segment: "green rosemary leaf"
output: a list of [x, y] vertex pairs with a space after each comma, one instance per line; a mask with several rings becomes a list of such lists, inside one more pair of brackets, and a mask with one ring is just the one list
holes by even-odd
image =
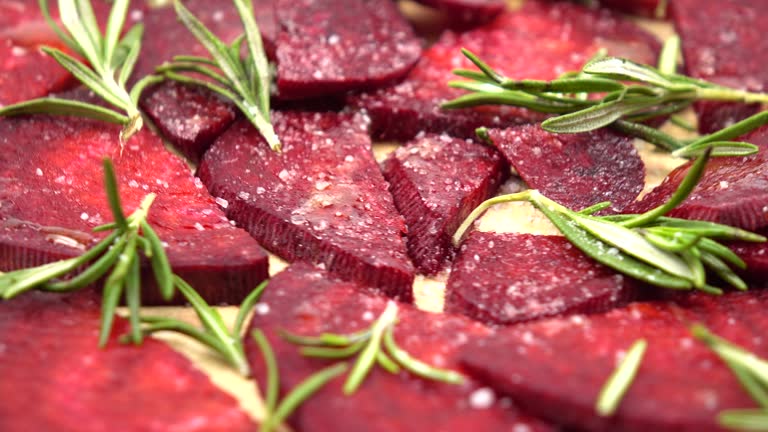
[[305, 356], [310, 357], [332, 359], [346, 358], [351, 356], [360, 351], [365, 345], [365, 341], [358, 341], [356, 342], [344, 347], [305, 346], [300, 349], [300, 353]]
[[591, 215], [605, 209], [610, 207], [612, 203], [609, 201], [606, 201], [598, 203], [583, 209], [575, 213], [582, 215]]
[[122, 209], [117, 182], [117, 178], [115, 173], [113, 164], [109, 158], [105, 158], [102, 163], [104, 172], [104, 180], [107, 198], [115, 222], [119, 230], [125, 231], [128, 230], [128, 224]]
[[715, 241], [705, 237], [700, 239], [698, 245], [701, 250], [719, 258], [722, 260], [743, 270], [747, 267], [745, 262], [729, 248]]
[[10, 299], [22, 293], [30, 290], [52, 279], [61, 277], [75, 270], [85, 262], [79, 258], [73, 258], [42, 265], [34, 268], [11, 272], [5, 274], [0, 277], [0, 288], [2, 288], [2, 295], [5, 300]]
[[730, 364], [729, 367], [737, 378], [742, 386], [750, 395], [763, 409], [768, 408], [768, 389], [765, 383], [762, 383], [750, 374], [748, 370], [736, 364]]
[[123, 284], [127, 270], [130, 265], [133, 257], [130, 251], [131, 242], [129, 242], [121, 253], [115, 266], [112, 272], [108, 277], [104, 284], [101, 314], [101, 324], [99, 338], [99, 346], [103, 348], [107, 344], [111, 331], [116, 311], [123, 289]]
[[601, 58], [587, 63], [582, 70], [584, 73], [600, 77], [613, 79], [623, 81], [635, 81], [650, 84], [667, 89], [672, 88], [676, 85], [670, 81], [651, 67], [639, 64], [626, 59], [611, 57]]
[[343, 374], [348, 368], [347, 363], [339, 363], [332, 366], [327, 367], [315, 373], [303, 381], [288, 393], [282, 400], [277, 408], [262, 426], [261, 432], [271, 431], [278, 425], [284, 422], [287, 417], [301, 404], [329, 382], [335, 378]]
[[269, 67], [260, 33], [253, 15], [253, 9], [251, 0], [234, 0], [244, 27], [247, 42], [250, 56], [248, 64], [254, 65], [256, 76], [249, 76], [249, 81], [255, 85], [255, 90], [258, 97], [258, 104], [266, 121], [269, 122], [270, 118], [270, 78]]
[[89, 30], [87, 20], [81, 15], [81, 11], [78, 4], [81, 0], [59, 0], [58, 5], [62, 23], [74, 40], [80, 51], [96, 70], [100, 72], [101, 58], [101, 46], [99, 42], [99, 38]]
[[[666, 217], [659, 217], [653, 224], [672, 228], [698, 234], [704, 237], [711, 237], [728, 240], [735, 240], [753, 242], [764, 242], [767, 240], [764, 236], [738, 228], [707, 221], [692, 220]], [[630, 216], [624, 220], [635, 218], [638, 215], [621, 215], [624, 216]]]
[[745, 142], [729, 141], [711, 141], [700, 143], [692, 143], [673, 152], [673, 156], [687, 158], [699, 156], [704, 153], [707, 149], [712, 148], [712, 156], [730, 156], [734, 157], [747, 156], [755, 154], [759, 151], [759, 147], [753, 144]]
[[462, 47], [462, 53], [473, 63], [490, 79], [498, 83], [502, 83], [506, 81], [506, 78], [499, 74], [472, 52]]
[[247, 315], [251, 312], [258, 301], [260, 300], [261, 296], [268, 285], [269, 281], [265, 280], [258, 285], [241, 303], [235, 321], [232, 334], [237, 335], [242, 335], [242, 331]]
[[692, 274], [692, 281], [695, 289], [703, 289], [706, 285], [706, 271], [702, 262], [701, 254], [695, 246], [691, 248], [687, 249], [680, 252], [680, 256], [688, 266]]
[[141, 49], [141, 38], [143, 34], [143, 25], [136, 25], [131, 29], [118, 47], [113, 55], [115, 58], [112, 59], [112, 67], [120, 70], [117, 82], [120, 87], [124, 87], [133, 71]]
[[380, 366], [386, 371], [394, 375], [399, 374], [401, 369], [399, 365], [393, 361], [385, 351], [380, 350], [377, 354], [376, 359], [376, 363]]
[[676, 74], [679, 57], [681, 41], [679, 36], [675, 34], [667, 38], [665, 41], [660, 54], [658, 62], [658, 70], [661, 75], [667, 76]]
[[206, 65], [202, 65], [198, 63], [184, 62], [175, 62], [171, 64], [166, 63], [157, 68], [157, 73], [163, 73], [168, 72], [172, 73], [181, 72], [194, 72], [212, 79], [229, 91], [230, 91], [234, 97], [234, 90], [229, 87], [229, 80]]
[[768, 123], [768, 111], [762, 111], [741, 121], [735, 123], [727, 127], [709, 135], [704, 136], [691, 143], [690, 146], [697, 146], [708, 142], [727, 141], [732, 140]]
[[169, 301], [172, 299], [174, 292], [174, 284], [173, 273], [162, 243], [156, 233], [146, 221], [141, 221], [141, 227], [142, 233], [148, 242], [151, 249], [151, 254], [150, 261], [159, 290], [164, 300]]
[[424, 378], [452, 384], [461, 384], [466, 381], [463, 375], [452, 370], [433, 367], [413, 357], [398, 346], [394, 338], [394, 328], [390, 327], [385, 331], [383, 342], [387, 350], [397, 362], [413, 374]]
[[622, 99], [608, 102], [578, 111], [547, 119], [540, 124], [544, 130], [555, 133], [578, 133], [587, 132], [607, 126], [629, 113], [651, 106], [657, 102], [648, 97], [639, 97], [633, 100]]
[[451, 72], [457, 76], [470, 79], [474, 81], [489, 83], [493, 84], [497, 83], [483, 73], [476, 71], [464, 69], [455, 69]]
[[163, 81], [163, 77], [155, 75], [147, 75], [138, 81], [131, 90], [129, 94], [130, 99], [134, 104], [138, 104], [139, 99], [142, 93], [147, 87], [158, 83]]
[[137, 258], [132, 260], [125, 284], [125, 297], [129, 312], [129, 318], [131, 330], [131, 338], [134, 344], [138, 345], [142, 343], [143, 337], [141, 329], [140, 313], [141, 301], [141, 285], [140, 264]]
[[700, 324], [694, 324], [690, 330], [695, 338], [705, 343], [711, 349], [725, 362], [730, 366], [735, 365], [751, 375], [757, 380], [765, 385], [768, 385], [768, 362], [759, 358], [752, 353], [713, 334], [705, 327]]
[[651, 243], [655, 246], [661, 249], [672, 252], [681, 252], [689, 249], [698, 243], [702, 236], [695, 234], [678, 231], [667, 232], [657, 227], [650, 227], [642, 230], [642, 235]]
[[580, 77], [578, 78], [561, 78], [552, 81], [530, 80], [508, 81], [501, 84], [500, 87], [509, 90], [517, 90], [538, 93], [544, 92], [563, 93], [588, 92], [609, 92], [626, 89], [626, 86], [620, 82], [608, 79]]
[[185, 335], [202, 344], [211, 348], [218, 353], [224, 353], [226, 349], [221, 341], [209, 334], [196, 328], [192, 325], [178, 320], [164, 317], [141, 316], [139, 320], [146, 325], [142, 329], [143, 333], [147, 335], [153, 334], [157, 332], [166, 331], [178, 333]]
[[691, 132], [696, 132], [697, 128], [681, 116], [679, 115], [671, 115], [670, 118], [671, 123], [680, 128], [686, 131]]
[[383, 335], [387, 327], [391, 326], [395, 322], [397, 314], [397, 308], [396, 303], [389, 301], [384, 311], [371, 328], [371, 337], [355, 363], [343, 387], [343, 391], [345, 395], [349, 395], [355, 392], [359, 387], [376, 361], [377, 357], [377, 353], [381, 348], [381, 343]]
[[267, 414], [271, 417], [277, 406], [277, 402], [279, 391], [279, 373], [277, 367], [277, 362], [273, 350], [266, 337], [260, 329], [255, 329], [252, 333], [252, 337], [257, 344], [261, 352], [267, 371], [267, 381], [265, 399], [265, 406]]
[[707, 252], [703, 251], [701, 253], [701, 261], [719, 277], [730, 285], [739, 290], [744, 291], [748, 289], [747, 284], [734, 272], [730, 269], [726, 263], [716, 256]]
[[205, 66], [212, 66], [216, 67], [217, 63], [209, 58], [197, 56], [185, 55], [178, 55], [173, 57], [173, 62], [188, 63], [193, 63]]
[[6, 106], [0, 108], [0, 116], [11, 116], [35, 114], [70, 115], [89, 118], [101, 121], [118, 124], [122, 124], [128, 121], [128, 117], [112, 110], [95, 105], [72, 100], [61, 99], [50, 97], [46, 97], [22, 102]]
[[225, 98], [234, 101], [238, 99], [237, 95], [227, 88], [199, 79], [174, 72], [169, 68], [162, 71], [164, 76], [170, 79], [186, 84], [200, 86], [219, 94]]
[[[114, 54], [119, 42], [121, 30], [122, 30], [130, 2], [130, 0], [114, 0], [107, 23], [105, 33], [103, 44], [103, 59], [106, 64], [112, 65]], [[94, 17], [92, 22], [96, 27], [96, 33], [94, 36], [98, 39], [100, 39], [98, 28]], [[82, 4], [90, 6], [89, 1], [81, 1]]]
[[[48, 291], [61, 292], [66, 292], [82, 288], [94, 283], [109, 271], [114, 265], [126, 244], [126, 240], [125, 236], [119, 236], [119, 232], [114, 232], [100, 243], [99, 247], [95, 247], [89, 250], [86, 254], [91, 254], [86, 258], [85, 254], [82, 256], [84, 263], [89, 262], [98, 255], [102, 256], [90, 265], [83, 271], [74, 277], [67, 280], [45, 284], [44, 289]], [[106, 253], [102, 254], [105, 249]]]
[[279, 333], [283, 339], [293, 344], [304, 346], [321, 346], [326, 345], [340, 347], [346, 346], [361, 340], [367, 340], [370, 336], [370, 330], [363, 331], [349, 335], [340, 335], [329, 333], [324, 333], [317, 337], [296, 335], [281, 329]]
[[78, 44], [63, 30], [61, 28], [56, 21], [52, 18], [48, 4], [48, 0], [38, 0], [38, 4], [45, 20], [49, 27], [55, 32], [59, 39], [63, 41], [73, 52], [83, 54]]
[[636, 376], [647, 348], [647, 343], [643, 338], [635, 341], [625, 355], [622, 361], [610, 376], [601, 390], [596, 403], [595, 408], [597, 414], [604, 417], [608, 417], [613, 415], [618, 407], [622, 399], [628, 390]]
[[718, 416], [718, 421], [721, 426], [731, 429], [743, 431], [758, 431], [763, 432], [768, 429], [768, 410], [764, 409], [743, 409], [741, 410], [728, 410], [721, 412]]
[[125, 102], [110, 89], [96, 73], [88, 68], [73, 57], [55, 48], [46, 47], [42, 47], [41, 50], [52, 57], [86, 86], [109, 103], [122, 109], [126, 109]]
[[442, 104], [441, 107], [447, 109], [454, 109], [465, 108], [484, 105], [493, 105], [497, 104], [517, 106], [545, 113], [565, 113], [573, 111], [573, 107], [560, 104], [552, 103], [522, 92], [507, 91], [501, 92], [478, 92], [467, 94]]
[[643, 140], [667, 151], [672, 152], [685, 146], [677, 139], [659, 130], [641, 123], [632, 122], [624, 120], [617, 120], [610, 125], [612, 129]]

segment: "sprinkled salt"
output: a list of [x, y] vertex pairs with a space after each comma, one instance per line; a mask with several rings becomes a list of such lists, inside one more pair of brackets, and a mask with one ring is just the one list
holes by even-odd
[[469, 397], [469, 403], [472, 408], [477, 409], [487, 409], [491, 407], [495, 401], [495, 395], [492, 389], [486, 387], [482, 387], [472, 392]]

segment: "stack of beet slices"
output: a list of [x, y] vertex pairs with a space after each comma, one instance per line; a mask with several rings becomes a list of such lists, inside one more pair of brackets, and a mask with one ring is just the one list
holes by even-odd
[[[717, 414], [724, 409], [755, 407], [728, 367], [689, 332], [695, 322], [761, 356], [768, 356], [764, 341], [768, 245], [728, 244], [746, 261], [751, 290], [717, 297], [685, 293], [665, 294], [594, 262], [560, 236], [528, 234], [519, 219], [496, 222], [499, 232], [483, 232], [479, 223], [457, 248], [451, 238], [475, 206], [489, 198], [527, 186], [576, 211], [609, 200], [602, 214], [637, 213], [662, 204], [678, 186], [691, 164], [676, 168], [662, 184], [638, 199], [646, 183], [646, 168], [631, 138], [606, 130], [567, 135], [547, 133], [537, 123], [547, 116], [511, 106], [445, 110], [440, 105], [464, 92], [447, 86], [454, 69], [470, 67], [460, 50], [465, 47], [511, 78], [552, 79], [580, 67], [600, 50], [647, 64], [655, 64], [660, 41], [616, 10], [655, 17], [667, 3], [654, 0], [580, 2], [529, 0], [514, 10], [503, 0], [418, 0], [421, 6], [385, 0], [253, 0], [253, 10], [275, 73], [271, 121], [283, 147], [276, 153], [231, 102], [205, 88], [165, 81], [148, 88], [139, 102], [149, 125], [125, 143], [119, 143], [119, 126], [65, 116], [32, 115], [0, 119], [0, 271], [11, 271], [80, 255], [106, 235], [92, 230], [112, 218], [104, 193], [102, 159], [113, 159], [125, 213], [131, 213], [148, 193], [157, 194], [147, 218], [164, 243], [173, 271], [189, 282], [209, 304], [238, 304], [258, 284], [274, 274], [253, 312], [245, 339], [246, 353], [262, 395], [267, 389], [267, 367], [251, 332], [260, 328], [273, 347], [278, 361], [281, 396], [335, 360], [306, 357], [284, 335], [350, 334], [369, 328], [390, 303], [399, 307], [394, 341], [418, 361], [463, 375], [462, 385], [426, 380], [404, 370], [394, 373], [375, 365], [354, 395], [343, 395], [344, 376], [333, 379], [286, 418], [295, 431], [648, 431], [718, 431]], [[185, 359], [154, 338], [137, 347], [120, 343], [128, 324], [119, 317], [107, 348], [98, 349], [99, 285], [70, 295], [31, 293], [0, 303], [0, 431], [104, 431], [117, 424], [122, 431], [247, 431], [257, 427], [230, 396], [223, 393]], [[684, 71], [692, 76], [761, 92], [768, 82], [763, 22], [768, 8], [763, 1], [670, 1], [671, 18], [683, 41]], [[93, 100], [65, 70], [38, 49], [43, 44], [65, 49], [43, 20], [36, 0], [0, 0], [0, 106], [48, 95]], [[768, 125], [742, 138], [761, 147], [756, 156], [713, 159], [692, 195], [670, 214], [677, 217], [714, 221], [768, 234]], [[144, 47], [138, 60], [134, 82], [177, 55], [209, 55], [177, 18], [173, 8], [132, 0], [127, 20], [145, 25]], [[599, 417], [593, 408], [600, 389], [634, 340], [644, 338], [649, 346], [636, 378], [614, 416]], [[185, 0], [185, 5], [224, 42], [235, 41], [243, 25], [230, 1]], [[719, 103], [696, 106], [701, 131], [715, 130], [757, 111], [760, 107]], [[425, 278], [445, 285], [443, 313], [421, 311], [413, 281]], [[447, 28], [434, 40], [418, 33], [401, 10], [431, 8]], [[143, 305], [161, 305], [148, 262], [143, 263]], [[93, 0], [94, 14], [103, 27], [109, 14], [110, 2]], [[399, 148], [382, 156], [374, 141], [398, 140]], [[270, 269], [270, 254], [289, 263], [284, 271]]]

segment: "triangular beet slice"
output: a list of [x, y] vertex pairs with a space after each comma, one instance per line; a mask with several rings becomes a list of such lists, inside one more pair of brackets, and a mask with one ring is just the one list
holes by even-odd
[[[462, 362], [476, 379], [511, 397], [516, 404], [551, 421], [581, 430], [638, 432], [647, 431], [723, 431], [717, 424], [717, 415], [721, 410], [754, 407], [755, 403], [744, 390], [731, 371], [708, 347], [692, 338], [688, 327], [694, 323], [702, 323], [715, 333], [763, 357], [768, 355], [765, 342], [765, 309], [768, 305], [768, 292], [759, 290], [745, 293], [730, 293], [723, 296], [692, 295], [676, 303], [637, 303], [599, 315], [552, 319], [508, 328], [487, 339], [472, 341], [461, 349]], [[632, 343], [641, 338], [647, 339], [647, 349], [637, 374], [613, 417], [596, 416], [594, 407], [600, 389]]]
[[447, 286], [445, 308], [446, 312], [463, 314], [485, 323], [507, 325], [557, 315], [600, 312], [623, 305], [636, 297], [637, 289], [636, 283], [590, 259], [573, 246], [564, 237], [522, 234], [502, 234], [473, 232], [462, 246], [454, 264]]
[[[519, 412], [501, 400], [494, 400], [493, 394], [471, 382], [461, 386], [423, 380], [403, 372], [395, 376], [375, 366], [357, 392], [348, 397], [342, 393], [343, 377], [337, 378], [308, 399], [288, 420], [295, 429], [305, 432], [414, 431], [432, 430], [445, 432], [475, 430], [487, 432], [498, 431], [546, 431], [552, 429], [543, 423]], [[299, 262], [272, 279], [257, 308], [249, 328], [263, 330], [275, 350], [279, 365], [281, 390], [284, 394], [312, 373], [328, 365], [327, 361], [303, 357], [296, 346], [285, 341], [277, 333], [281, 330], [313, 337], [324, 332], [351, 333], [369, 326], [383, 312], [387, 298], [363, 292], [356, 284], [339, 280], [326, 272]], [[459, 370], [455, 353], [467, 341], [490, 334], [492, 330], [462, 317], [420, 311], [409, 305], [400, 304], [395, 335], [398, 344], [413, 356], [432, 365]], [[265, 369], [261, 354], [249, 337], [246, 341], [246, 351], [258, 383], [263, 387], [265, 383]]]
[[[93, 227], [111, 221], [112, 216], [106, 201], [103, 183], [102, 158], [112, 157], [116, 168], [123, 205], [127, 213], [133, 211], [147, 193], [153, 192], [158, 195], [150, 210], [149, 220], [167, 246], [167, 252], [173, 271], [185, 278], [210, 302], [239, 302], [260, 281], [267, 277], [267, 256], [246, 232], [232, 226], [200, 181], [193, 177], [184, 162], [166, 150], [161, 141], [146, 128], [128, 141], [121, 155], [118, 140], [120, 127], [87, 120], [64, 117], [35, 116], [0, 120], [0, 250], [0, 271], [33, 266], [56, 259], [78, 255], [104, 235], [91, 232]], [[146, 286], [143, 295], [145, 304], [161, 301], [154, 287]]]
[[[669, 213], [670, 216], [692, 219], [712, 221], [751, 230], [759, 229], [768, 225], [768, 127], [763, 127], [739, 139], [760, 146], [759, 154], [747, 157], [720, 157], [711, 159], [708, 163], [704, 176], [688, 198]], [[672, 171], [663, 182], [641, 200], [624, 209], [624, 213], [639, 213], [655, 207], [666, 201], [678, 187], [693, 163], [689, 162]]]
[[161, 432], [175, 430], [210, 432], [251, 431], [257, 427], [240, 408], [237, 401], [217, 388], [184, 357], [159, 341], [149, 338], [140, 346], [119, 343], [117, 338], [128, 331], [127, 321], [119, 318], [115, 321], [114, 336], [105, 349], [98, 348], [100, 317], [98, 296], [86, 292], [68, 296], [52, 294], [31, 293], [0, 305], [0, 362], [3, 366], [3, 378], [0, 382], [0, 429], [6, 432], [48, 431], [67, 432], [92, 432], [110, 430], [119, 425], [119, 431]]
[[612, 201], [611, 211], [619, 211], [635, 200], [644, 186], [645, 168], [630, 138], [604, 130], [578, 134], [554, 134], [544, 131], [539, 125], [526, 125], [505, 129], [490, 129], [488, 135], [510, 164], [531, 189], [536, 189], [549, 198], [574, 210], [579, 210], [604, 201]]
[[397, 207], [405, 219], [408, 228], [407, 243], [409, 253], [419, 271], [428, 274], [436, 274], [455, 256], [455, 249], [451, 242], [451, 237], [458, 227], [474, 208], [493, 194], [499, 185], [508, 176], [508, 169], [500, 155], [493, 149], [467, 140], [452, 138], [446, 135], [425, 135], [399, 148], [384, 161], [382, 169]]
[[506, 9], [506, 0], [417, 0], [417, 2], [437, 9], [445, 13], [446, 17], [453, 26], [462, 27], [484, 23], [490, 20]]
[[269, 250], [290, 261], [308, 261], [324, 264], [329, 270], [349, 279], [380, 288], [389, 295], [408, 301], [412, 298], [413, 269], [402, 238], [405, 226], [393, 203], [386, 184], [373, 157], [365, 124], [359, 116], [329, 112], [274, 112], [272, 120], [283, 146], [282, 153], [272, 151], [257, 131], [245, 120], [236, 123], [220, 137], [206, 154], [200, 167], [199, 175], [213, 195], [228, 201], [227, 214]]
[[[681, 36], [685, 70], [688, 75], [725, 85], [759, 92], [768, 89], [768, 71], [764, 66], [768, 58], [768, 42], [764, 37], [764, 30], [768, 24], [768, 2], [760, 0], [677, 0], [670, 3], [670, 14], [674, 22], [677, 33]], [[699, 118], [699, 129], [704, 133], [713, 132], [745, 118], [759, 110], [759, 105], [734, 104], [713, 102], [695, 105]]]
[[421, 54], [421, 42], [414, 34], [408, 23], [400, 14], [394, 2], [371, 0], [276, 0], [276, 16], [280, 29], [276, 43], [277, 77], [277, 86], [280, 97], [290, 99], [305, 98], [344, 92], [349, 90], [374, 88], [389, 84], [405, 75], [418, 60]]
[[72, 83], [73, 77], [51, 57], [45, 54], [36, 47], [27, 47], [16, 44], [9, 39], [0, 39], [0, 107], [44, 96], [48, 94], [62, 89]]
[[[140, 102], [142, 110], [148, 114], [164, 136], [191, 160], [197, 162], [216, 137], [220, 135], [234, 120], [237, 112], [236, 107], [213, 92], [202, 88], [167, 81], [151, 88], [144, 93]], [[156, 67], [178, 55], [191, 55], [210, 57], [208, 52], [178, 19], [173, 7], [150, 9], [144, 20], [146, 39], [132, 79], [137, 80], [146, 75], [154, 72]], [[232, 2], [217, 2], [205, 0], [184, 1], [185, 6], [215, 34], [226, 42], [230, 42], [243, 33], [242, 23]], [[265, 47], [268, 52], [274, 52], [275, 27], [273, 9], [274, 0], [258, 0], [254, 2], [254, 12], [261, 31]]]
[[631, 58], [639, 62], [654, 63], [659, 46], [655, 38], [627, 20], [603, 10], [591, 10], [565, 2], [544, 2], [535, 0], [526, 2], [520, 11], [503, 13], [490, 23], [475, 30], [460, 34], [447, 32], [425, 52], [421, 60], [401, 84], [372, 93], [352, 97], [350, 103], [365, 109], [371, 117], [373, 134], [376, 138], [406, 141], [421, 131], [450, 134], [461, 137], [473, 137], [475, 129], [480, 126], [501, 127], [541, 120], [543, 115], [511, 107], [444, 110], [440, 108], [441, 103], [467, 93], [461, 90], [449, 88], [446, 83], [457, 78], [451, 71], [457, 68], [472, 68], [471, 64], [461, 53], [460, 48], [468, 48], [495, 68], [513, 78], [554, 79], [564, 72], [578, 69], [603, 46], [612, 54]]

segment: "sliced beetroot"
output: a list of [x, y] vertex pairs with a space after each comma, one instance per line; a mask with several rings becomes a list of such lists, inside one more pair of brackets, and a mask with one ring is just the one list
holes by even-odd
[[554, 3], [527, 1], [520, 11], [503, 13], [492, 22], [475, 30], [461, 34], [446, 32], [435, 45], [426, 50], [421, 60], [402, 83], [373, 93], [351, 97], [351, 104], [366, 109], [372, 120], [372, 130], [376, 138], [406, 141], [421, 131], [445, 133], [460, 137], [474, 137], [474, 130], [480, 126], [501, 127], [541, 120], [543, 115], [512, 107], [489, 107], [454, 110], [441, 110], [440, 104], [466, 93], [461, 90], [449, 88], [446, 83], [457, 78], [451, 71], [457, 68], [472, 68], [471, 64], [461, 53], [460, 48], [467, 48], [498, 70], [513, 78], [554, 79], [564, 72], [578, 69], [602, 47], [606, 47], [611, 54], [627, 57], [646, 63], [655, 63], [658, 44], [655, 38], [627, 20], [603, 10], [589, 10], [581, 6], [560, 2]]
[[[689, 197], [668, 214], [671, 216], [716, 222], [751, 230], [756, 230], [768, 225], [768, 127], [763, 127], [739, 139], [760, 146], [759, 154], [747, 157], [720, 157], [711, 159], [708, 163], [704, 175]], [[689, 162], [672, 171], [663, 182], [642, 199], [626, 208], [625, 213], [637, 213], [646, 211], [664, 203], [677, 189], [693, 163]]]
[[[726, 244], [746, 263], [747, 267], [743, 272], [744, 276], [754, 283], [758, 286], [766, 286], [766, 281], [768, 281], [768, 243], [736, 242]], [[764, 228], [756, 232], [764, 236], [768, 236], [768, 228]]]
[[351, 90], [376, 88], [389, 84], [405, 76], [421, 55], [421, 44], [393, 2], [372, 0], [276, 0], [276, 15], [280, 28], [276, 45], [277, 75], [277, 87], [281, 98], [296, 99], [339, 93]]
[[558, 315], [600, 312], [623, 305], [636, 296], [636, 283], [592, 260], [576, 249], [564, 237], [521, 234], [502, 234], [473, 232], [464, 243], [452, 269], [446, 290], [445, 312], [463, 314], [487, 324], [506, 325]]
[[[764, 66], [768, 58], [768, 42], [764, 37], [764, 30], [768, 24], [768, 3], [760, 0], [677, 0], [670, 3], [670, 14], [673, 19], [677, 33], [681, 36], [685, 68], [688, 75], [725, 85], [760, 92], [768, 89], [768, 72]], [[700, 130], [705, 133], [713, 132], [745, 118], [759, 110], [759, 106], [753, 105], [718, 103], [697, 104]]]
[[[157, 194], [148, 219], [167, 246], [167, 252], [173, 271], [186, 279], [211, 303], [238, 302], [267, 276], [267, 256], [246, 232], [232, 226], [199, 180], [193, 178], [184, 162], [167, 151], [160, 140], [145, 128], [128, 142], [121, 155], [118, 142], [119, 126], [75, 118], [36, 116], [0, 120], [0, 248], [0, 272], [38, 265], [52, 260], [79, 255], [104, 235], [91, 232], [93, 227], [111, 221], [112, 216], [106, 201], [103, 183], [102, 158], [112, 156], [119, 180], [120, 193], [126, 214], [132, 212], [149, 192]], [[142, 300], [147, 304], [161, 302], [154, 287], [146, 286]]]
[[[738, 382], [733, 373], [708, 347], [692, 338], [688, 327], [694, 323], [702, 323], [715, 333], [763, 357], [768, 356], [768, 349], [763, 341], [765, 333], [765, 309], [768, 304], [768, 292], [758, 290], [745, 293], [730, 293], [723, 296], [692, 295], [674, 303], [637, 303], [599, 315], [552, 319], [512, 327], [484, 340], [472, 341], [461, 349], [462, 362], [476, 379], [511, 397], [517, 405], [548, 420], [580, 430], [601, 431], [721, 431], [716, 416], [721, 410], [754, 407], [755, 403]], [[648, 347], [637, 374], [613, 417], [596, 416], [595, 403], [600, 389], [632, 343], [639, 338], [647, 339]]]
[[169, 139], [182, 154], [194, 163], [199, 162], [203, 154], [215, 139], [235, 120], [237, 113], [235, 105], [212, 92], [200, 87], [171, 82], [167, 82], [151, 89], [146, 93], [141, 102], [142, 107], [165, 137]]
[[44, 96], [50, 93], [63, 89], [72, 82], [72, 76], [52, 58], [35, 48], [24, 47], [16, 44], [7, 39], [0, 39], [0, 106], [7, 105]]
[[664, 0], [598, 0], [599, 5], [608, 8], [616, 10], [621, 12], [640, 15], [655, 18], [662, 18], [666, 16], [668, 2]]
[[[178, 148], [182, 154], [197, 162], [215, 138], [221, 134], [234, 120], [237, 112], [234, 104], [223, 99], [213, 92], [199, 87], [192, 87], [168, 81], [148, 89], [142, 96], [141, 107], [152, 119], [162, 134]], [[153, 36], [144, 39], [144, 47], [133, 76], [136, 80], [155, 71], [156, 67], [178, 55], [190, 55], [210, 57], [208, 52], [178, 19], [172, 6], [150, 10], [145, 19], [145, 34]], [[201, 0], [184, 1], [185, 6], [216, 35], [228, 43], [243, 33], [242, 23], [232, 2], [216, 2]], [[273, 0], [258, 0], [253, 2], [256, 16], [267, 52], [274, 52], [276, 25], [274, 21]]]
[[580, 210], [603, 201], [612, 201], [610, 211], [619, 211], [635, 200], [644, 186], [645, 168], [630, 138], [603, 129], [587, 133], [575, 134], [554, 134], [544, 131], [539, 125], [525, 125], [513, 128], [489, 130], [489, 136], [515, 170], [531, 189], [536, 189], [549, 198], [574, 210]]
[[272, 151], [257, 131], [245, 120], [236, 123], [220, 137], [206, 154], [200, 167], [199, 175], [213, 195], [228, 201], [227, 214], [269, 250], [290, 261], [309, 261], [322, 264], [346, 279], [377, 287], [389, 295], [408, 301], [412, 298], [413, 269], [402, 238], [406, 227], [395, 208], [385, 182], [372, 155], [366, 125], [359, 116], [329, 112], [319, 113], [291, 111], [273, 113], [272, 122], [283, 146], [282, 153]]
[[[306, 432], [329, 431], [411, 431], [438, 430], [443, 432], [473, 430], [486, 431], [543, 431], [552, 429], [511, 407], [502, 400], [493, 400], [493, 394], [471, 382], [460, 386], [419, 379], [405, 372], [393, 375], [375, 366], [359, 389], [351, 397], [342, 394], [343, 377], [337, 378], [308, 399], [288, 420], [295, 430]], [[356, 284], [342, 281], [326, 272], [301, 263], [292, 266], [272, 279], [257, 308], [250, 328], [263, 330], [276, 351], [280, 373], [281, 392], [285, 393], [311, 374], [328, 365], [328, 361], [303, 357], [296, 346], [285, 341], [277, 333], [282, 330], [312, 337], [324, 332], [351, 333], [370, 326], [383, 310], [387, 302], [386, 298], [366, 293]], [[458, 370], [455, 353], [466, 341], [491, 334], [490, 329], [461, 317], [420, 311], [411, 306], [400, 304], [395, 337], [398, 344], [416, 358], [435, 366]], [[250, 338], [246, 340], [246, 351], [258, 382], [264, 389], [265, 369], [259, 350]], [[483, 400], [472, 402], [473, 396], [479, 389], [480, 395]]]
[[416, 0], [420, 3], [437, 9], [444, 12], [450, 23], [454, 26], [460, 27], [481, 24], [489, 21], [500, 13], [506, 8], [506, 4], [505, 0]]
[[6, 432], [46, 431], [69, 432], [101, 432], [119, 426], [119, 430], [140, 432], [181, 430], [188, 431], [252, 431], [257, 427], [239, 407], [237, 401], [214, 386], [209, 379], [181, 355], [155, 339], [149, 338], [140, 346], [121, 344], [116, 338], [128, 332], [127, 321], [117, 318], [114, 329], [114, 336], [105, 349], [98, 348], [98, 336], [100, 321], [99, 298], [91, 293], [79, 293], [73, 296], [36, 293], [30, 293], [12, 301], [0, 303], [0, 362], [4, 369], [0, 387], [3, 403], [0, 407], [0, 429]]
[[455, 252], [451, 239], [457, 228], [475, 207], [491, 196], [508, 174], [508, 169], [500, 155], [491, 148], [473, 142], [442, 135], [425, 135], [394, 151], [383, 164], [383, 174], [388, 182], [397, 208], [404, 217], [408, 228], [407, 243], [409, 253], [419, 271], [428, 274], [435, 274], [454, 258]]

